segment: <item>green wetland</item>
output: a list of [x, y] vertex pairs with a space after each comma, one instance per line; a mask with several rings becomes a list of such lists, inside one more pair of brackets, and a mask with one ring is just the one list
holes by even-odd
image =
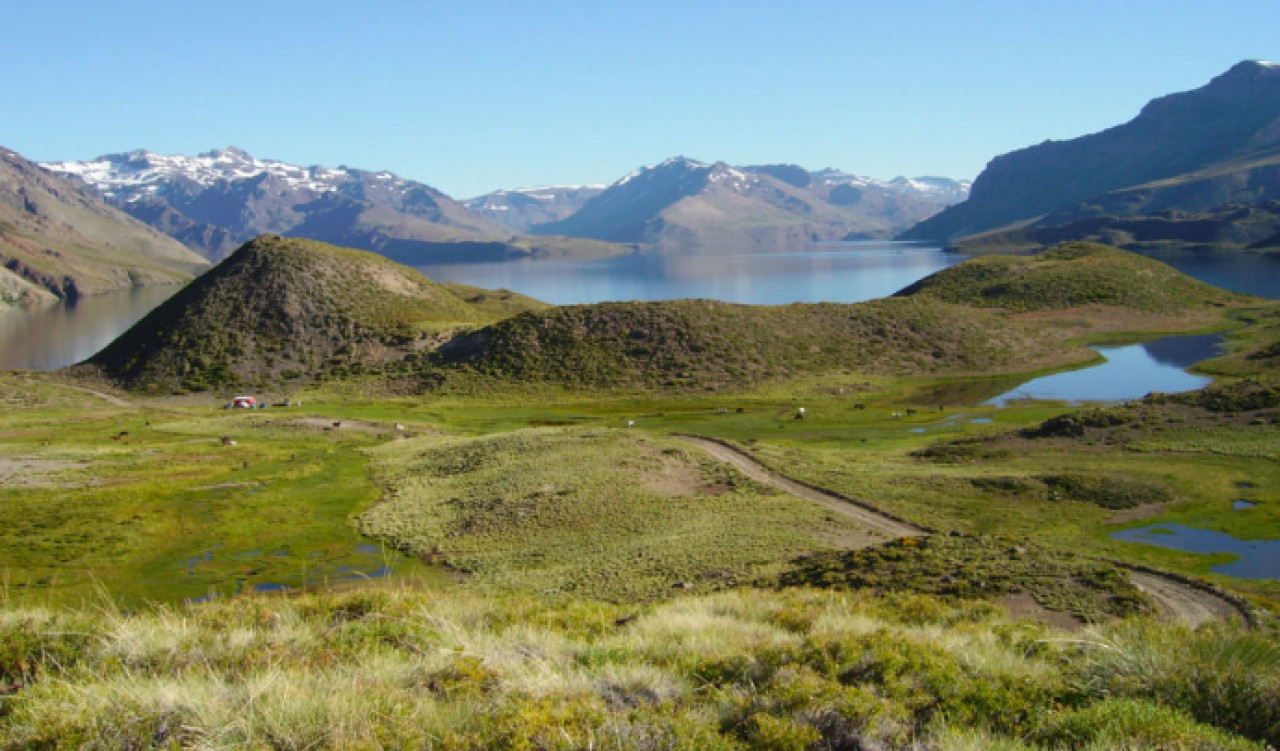
[[[1026, 283], [1010, 311], [937, 299], [965, 295], [967, 267], [913, 298], [851, 308], [711, 309], [701, 340], [680, 327], [704, 314], [698, 304], [553, 310], [467, 293], [424, 311], [426, 324], [379, 314], [377, 360], [347, 360], [320, 379], [294, 380], [266, 368], [200, 370], [224, 344], [183, 329], [150, 358], [122, 358], [121, 373], [145, 373], [142, 390], [116, 390], [99, 373], [0, 373], [0, 528], [5, 600], [0, 613], [0, 748], [870, 749], [1263, 749], [1280, 744], [1280, 656], [1274, 642], [1280, 581], [1224, 575], [1230, 552], [1197, 553], [1118, 539], [1115, 533], [1173, 524], [1251, 540], [1280, 540], [1280, 385], [1275, 380], [1276, 305], [1165, 278], [1118, 294], [1096, 280], [1112, 266], [1128, 278], [1137, 261], [1107, 250], [1068, 248], [1007, 272]], [[1205, 390], [1087, 407], [1052, 401], [981, 402], [1027, 378], [1090, 361], [1092, 345], [1212, 330], [1225, 338], [1221, 355], [1195, 368], [1217, 382]], [[416, 324], [435, 337], [445, 315], [469, 315], [466, 359], [388, 359]], [[870, 530], [853, 511], [881, 513], [914, 532], [899, 538]], [[315, 314], [362, 331], [350, 297]], [[752, 341], [763, 367], [726, 367], [719, 358]], [[815, 338], [764, 336], [778, 321], [823, 326]], [[846, 350], [819, 343], [842, 329], [878, 343]], [[947, 344], [908, 358], [892, 346], [936, 335]], [[274, 406], [257, 410], [223, 409], [233, 394], [254, 393]], [[585, 385], [564, 369], [565, 355], [594, 365], [598, 376]], [[686, 436], [712, 438], [744, 462], [731, 464]], [[202, 326], [243, 309], [199, 303]], [[635, 336], [639, 320], [671, 333], [662, 341]], [[291, 369], [305, 357], [264, 338]], [[1000, 353], [1000, 367], [973, 368], [984, 354]]]

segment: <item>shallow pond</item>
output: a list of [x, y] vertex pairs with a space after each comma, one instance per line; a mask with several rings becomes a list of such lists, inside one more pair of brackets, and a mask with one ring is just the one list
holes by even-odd
[[1224, 533], [1172, 523], [1160, 523], [1116, 532], [1110, 535], [1112, 539], [1148, 544], [1197, 554], [1226, 553], [1236, 555], [1240, 560], [1212, 567], [1211, 572], [1246, 579], [1280, 579], [1280, 540], [1241, 540]]
[[1033, 379], [984, 402], [989, 405], [1002, 406], [1017, 400], [1056, 400], [1074, 403], [1091, 401], [1110, 402], [1141, 398], [1151, 392], [1176, 393], [1202, 388], [1211, 382], [1210, 378], [1189, 373], [1185, 369], [1216, 354], [1222, 339], [1216, 335], [1170, 337], [1135, 345], [1093, 348], [1107, 361], [1091, 367], [1053, 374]]

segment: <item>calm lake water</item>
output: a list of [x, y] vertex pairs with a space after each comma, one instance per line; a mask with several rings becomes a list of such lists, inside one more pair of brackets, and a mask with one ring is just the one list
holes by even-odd
[[464, 283], [487, 288], [505, 288], [556, 304], [568, 304], [634, 300], [645, 301], [690, 298], [704, 298], [748, 304], [783, 304], [797, 302], [855, 302], [888, 296], [925, 276], [964, 260], [967, 256], [944, 253], [938, 245], [879, 241], [826, 244], [768, 253], [731, 253], [633, 254], [600, 259], [572, 260], [523, 260], [498, 263], [429, 265], [416, 267], [433, 280]]
[[1033, 379], [984, 403], [1001, 407], [1012, 401], [1025, 399], [1059, 400], [1069, 402], [1096, 401], [1121, 401], [1140, 398], [1151, 392], [1177, 393], [1202, 388], [1211, 382], [1210, 378], [1189, 373], [1184, 369], [1216, 354], [1222, 339], [1216, 335], [1169, 337], [1145, 343], [1118, 347], [1094, 347], [1107, 360], [1102, 364], [1078, 370], [1058, 373]]
[[180, 289], [176, 286], [153, 286], [133, 289], [23, 310], [0, 312], [0, 369], [53, 370], [83, 361], [104, 347], [145, 315]]
[[1224, 533], [1172, 523], [1160, 523], [1113, 533], [1111, 537], [1118, 540], [1148, 544], [1198, 554], [1227, 553], [1237, 556], [1238, 560], [1210, 568], [1212, 572], [1240, 578], [1253, 579], [1280, 579], [1280, 540], [1242, 540]]
[[1170, 251], [1148, 250], [1141, 254], [1168, 264], [1188, 275], [1212, 285], [1233, 291], [1275, 299], [1280, 298], [1280, 254], [1228, 253], [1197, 253], [1185, 251]]

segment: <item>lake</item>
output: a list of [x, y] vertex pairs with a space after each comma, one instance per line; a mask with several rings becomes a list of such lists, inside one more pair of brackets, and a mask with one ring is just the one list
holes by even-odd
[[93, 296], [22, 310], [0, 312], [0, 369], [53, 370], [76, 363], [88, 358], [107, 345], [141, 318], [180, 289], [176, 286], [152, 286]]
[[855, 302], [887, 296], [932, 273], [965, 260], [968, 256], [944, 253], [938, 245], [881, 241], [863, 241], [824, 244], [772, 252], [743, 253], [707, 252], [660, 254], [631, 254], [600, 259], [522, 260], [494, 263], [428, 265], [416, 267], [435, 281], [464, 283], [487, 288], [505, 288], [556, 304], [569, 304], [635, 300], [642, 301], [697, 298], [752, 304], [782, 304], [798, 302]]
[[1273, 299], [1280, 298], [1280, 253], [1197, 252], [1181, 250], [1144, 250], [1141, 254], [1168, 264], [1183, 273], [1212, 285], [1226, 289]]
[[1216, 355], [1218, 346], [1224, 341], [1218, 335], [1195, 335], [1164, 338], [1145, 343], [1123, 346], [1092, 348], [1107, 360], [1103, 363], [1081, 369], [1057, 373], [1033, 379], [985, 402], [989, 405], [1004, 406], [1013, 401], [1028, 399], [1065, 401], [1071, 403], [1090, 401], [1112, 402], [1140, 398], [1151, 392], [1176, 393], [1202, 388], [1211, 382], [1210, 378], [1186, 372], [1186, 368]]

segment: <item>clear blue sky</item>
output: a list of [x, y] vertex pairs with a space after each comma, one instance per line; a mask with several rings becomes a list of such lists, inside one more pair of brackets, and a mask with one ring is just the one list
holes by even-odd
[[932, 175], [972, 178], [997, 154], [1043, 141], [1074, 137], [1129, 120], [1154, 96], [1198, 87], [1242, 59], [1280, 60], [1280, 0], [1018, 2], [899, 0], [708, 0], [582, 1], [255, 0], [250, 2], [0, 0], [0, 16], [6, 23], [0, 72], [0, 144], [38, 161], [81, 159], [136, 148], [189, 154], [227, 145], [288, 162], [391, 170], [464, 198], [502, 187], [612, 181], [638, 166], [676, 155], [741, 164], [792, 162], [814, 169], [830, 166], [877, 177]]

